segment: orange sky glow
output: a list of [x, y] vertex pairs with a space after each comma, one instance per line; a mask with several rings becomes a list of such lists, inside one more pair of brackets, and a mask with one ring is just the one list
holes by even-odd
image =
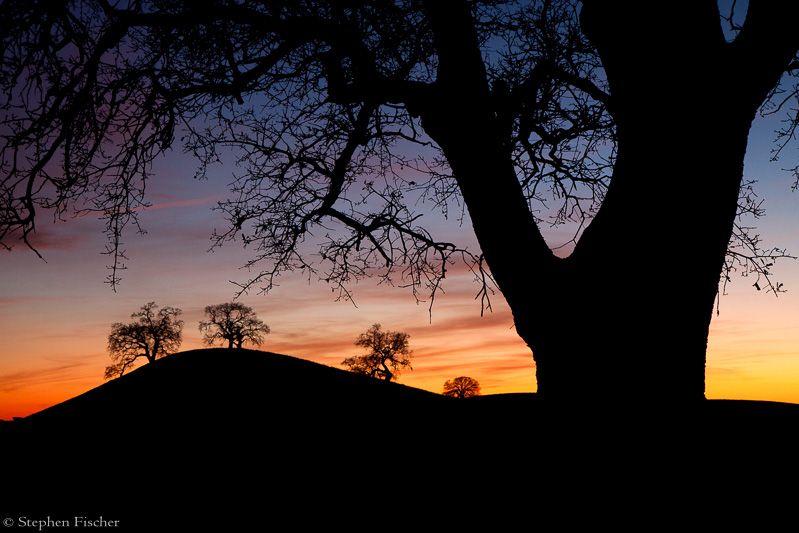
[[[101, 222], [88, 216], [52, 225], [42, 218], [35, 240], [46, 262], [21, 246], [0, 256], [0, 419], [26, 416], [103, 384], [103, 370], [109, 362], [106, 344], [112, 322], [129, 322], [131, 314], [148, 302], [182, 308], [185, 323], [183, 349], [202, 348], [198, 325], [205, 306], [232, 300], [236, 288], [229, 280], [243, 281], [253, 274], [241, 269], [251, 252], [233, 244], [209, 253], [213, 228], [223, 228], [226, 221], [210, 209], [225, 193], [230, 179], [226, 169], [214, 180], [193, 180], [194, 163], [178, 153], [162, 161], [148, 187], [154, 208], [143, 211], [141, 221], [148, 235], [125, 234], [128, 266], [115, 293], [103, 282], [108, 274]], [[381, 323], [385, 329], [407, 331], [414, 351], [413, 371], [403, 371], [399, 383], [441, 393], [445, 381], [465, 374], [480, 381], [484, 394], [536, 391], [533, 356], [514, 331], [510, 313], [499, 292], [492, 299], [493, 311], [482, 314], [472, 274], [464, 267], [453, 267], [430, 313], [427, 302], [417, 304], [409, 291], [367, 280], [353, 287], [355, 303], [335, 301], [335, 295], [325, 283], [287, 275], [269, 295], [251, 293], [242, 297], [272, 329], [261, 349], [307, 359], [338, 368], [343, 358], [360, 353], [353, 341], [373, 323]], [[711, 325], [706, 376], [706, 397], [799, 402], [799, 261], [785, 259], [774, 267], [775, 280], [785, 283], [788, 292], [776, 296], [753, 289], [754, 278], [734, 277]], [[752, 134], [745, 178], [758, 180], [757, 189], [769, 214], [756, 223], [767, 247], [778, 245], [799, 256], [799, 197], [791, 192], [791, 175], [780, 170], [785, 164], [767, 162], [773, 123], [766, 122]], [[641, 291], [642, 309], [657, 302], [656, 284]], [[551, 243], [565, 242], [564, 234], [548, 234]], [[469, 227], [446, 230], [469, 237]], [[669, 268], [686, 268], [675, 261], [661, 273], [667, 277]]]

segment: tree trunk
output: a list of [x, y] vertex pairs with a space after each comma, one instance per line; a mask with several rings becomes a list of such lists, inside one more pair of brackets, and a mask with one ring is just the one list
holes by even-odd
[[[684, 400], [703, 398], [708, 334], [723, 265], [735, 218], [749, 130], [755, 113], [780, 74], [785, 58], [769, 56], [758, 63], [777, 65], [764, 71], [740, 42], [733, 46], [722, 38], [715, 2], [684, 3], [679, 20], [667, 17], [654, 6], [590, 3], [583, 12], [583, 28], [599, 50], [608, 77], [618, 136], [618, 155], [609, 191], [598, 214], [586, 230], [573, 253], [556, 271], [557, 282], [546, 288], [549, 312], [514, 310], [517, 327], [534, 352], [540, 394], [559, 397], [589, 396], [621, 399]], [[742, 79], [742, 66], [753, 68], [750, 78]], [[670, 36], [667, 47], [662, 44], [664, 34]]]
[[387, 365], [385, 360], [384, 359], [381, 363], [383, 368], [382, 372], [384, 381], [385, 380], [390, 381], [393, 379], [393, 373], [392, 373]]
[[145, 348], [145, 356], [148, 362], [151, 363], [155, 361], [158, 356], [158, 352], [160, 344], [159, 339], [155, 335], [153, 345], [151, 349]]
[[[618, 160], [605, 202], [569, 258], [559, 259], [540, 251], [540, 237], [506, 199], [492, 197], [507, 179], [499, 178], [502, 162], [478, 164], [472, 154], [491, 155], [484, 145], [482, 152], [465, 139], [458, 144], [467, 151], [449, 150], [449, 161], [469, 160], [469, 165], [453, 164], [487, 263], [513, 313], [516, 330], [534, 352], [539, 394], [555, 399], [700, 399], [704, 397], [705, 356], [710, 322], [736, 210], [750, 117], [714, 118], [713, 136], [697, 124], [666, 114], [656, 120], [656, 131], [638, 124], [619, 128]], [[487, 188], [485, 176], [492, 172], [492, 191], [479, 191]], [[491, 212], [483, 202], [493, 202], [503, 213]]]
[[618, 158], [608, 195], [597, 217], [585, 232], [572, 255], [560, 263], [549, 284], [541, 284], [539, 305], [534, 309], [516, 306], [514, 313], [517, 329], [533, 350], [537, 366], [538, 391], [543, 395], [696, 400], [704, 397], [705, 355], [711, 318], [736, 211], [750, 116], [712, 117], [713, 132], [702, 126], [709, 124], [699, 115], [668, 116], [668, 110], [658, 118], [650, 117], [657, 125], [654, 130], [641, 125], [620, 126]]
[[586, 1], [582, 12], [584, 29], [599, 51], [610, 84], [612, 111], [617, 127], [617, 158], [607, 196], [570, 257], [561, 260], [552, 254], [530, 212], [514, 170], [506, 140], [496, 124], [488, 85], [474, 34], [468, 30], [467, 12], [440, 12], [431, 1], [428, 9], [439, 46], [438, 98], [420, 111], [424, 128], [445, 152], [461, 191], [485, 259], [513, 314], [516, 330], [534, 352], [539, 395], [557, 400], [640, 400], [691, 401], [704, 398], [705, 359], [710, 321], [735, 217], [749, 129], [758, 108], [796, 49], [761, 57], [765, 34], [750, 24], [741, 42], [731, 45], [723, 39], [715, 2], [682, 2], [676, 16], [662, 12], [658, 4]]

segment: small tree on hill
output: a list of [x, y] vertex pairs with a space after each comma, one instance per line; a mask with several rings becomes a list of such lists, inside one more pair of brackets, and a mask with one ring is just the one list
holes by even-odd
[[471, 377], [462, 376], [454, 379], [453, 381], [445, 381], [443, 395], [458, 398], [465, 398], [480, 395], [481, 389], [479, 382]]
[[375, 324], [366, 332], [361, 334], [354, 345], [366, 348], [370, 351], [365, 355], [346, 358], [342, 364], [354, 372], [391, 381], [397, 379], [401, 369], [406, 368], [412, 370], [411, 364], [412, 352], [409, 348], [409, 334], [403, 332], [381, 331], [381, 324]]
[[125, 371], [133, 366], [137, 359], [144, 357], [148, 362], [152, 362], [161, 357], [177, 351], [182, 341], [182, 333], [183, 321], [176, 318], [183, 312], [179, 308], [165, 307], [157, 311], [158, 307], [153, 301], [141, 307], [140, 311], [130, 316], [138, 321], [128, 324], [116, 323], [112, 324], [112, 331], [109, 336], [108, 347], [113, 364], [105, 368], [105, 379], [120, 377]]
[[208, 317], [208, 321], [200, 322], [199, 328], [201, 332], [205, 332], [204, 343], [209, 346], [213, 345], [217, 340], [228, 343], [228, 348], [242, 348], [244, 341], [260, 347], [264, 340], [264, 336], [270, 333], [270, 327], [257, 318], [253, 310], [239, 302], [231, 302], [205, 307], [205, 313]]

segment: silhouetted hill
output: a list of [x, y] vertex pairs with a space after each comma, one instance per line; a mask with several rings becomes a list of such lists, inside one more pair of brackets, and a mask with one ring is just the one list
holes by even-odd
[[302, 420], [318, 422], [356, 420], [361, 424], [363, 419], [385, 411], [385, 405], [396, 406], [388, 411], [398, 411], [401, 403], [407, 408], [420, 402], [449, 401], [439, 395], [394, 383], [389, 384], [360, 375], [294, 357], [256, 350], [214, 348], [177, 353], [142, 366], [119, 379], [113, 380], [77, 397], [27, 417], [24, 422], [31, 425], [72, 425], [77, 420], [91, 424], [101, 424], [107, 429], [128, 432], [131, 426], [158, 427], [169, 433], [179, 426], [215, 427], [233, 424], [260, 425], [278, 420], [306, 425]]
[[[388, 383], [285, 355], [249, 350], [207, 349], [173, 354], [67, 401], [2, 427], [7, 454], [4, 472], [16, 498], [4, 501], [14, 516], [92, 516], [119, 518], [129, 531], [149, 531], [156, 525], [180, 531], [215, 525], [220, 532], [256, 529], [304, 530], [334, 524], [377, 523], [391, 515], [394, 525], [465, 513], [497, 520], [536, 508], [565, 503], [561, 495], [587, 483], [601, 485], [612, 479], [627, 479], [636, 488], [674, 476], [683, 480], [683, 492], [704, 486], [709, 466], [735, 464], [743, 454], [768, 460], [754, 451], [753, 441], [772, 451], [797, 427], [798, 405], [763, 402], [711, 401], [692, 406], [646, 405], [555, 405], [543, 403], [533, 394], [501, 394], [458, 400], [395, 383]], [[699, 485], [684, 484], [694, 476], [704, 479]], [[637, 488], [626, 498], [642, 497]], [[602, 499], [600, 489], [591, 496]]]
[[250, 350], [208, 349], [172, 354], [62, 403], [3, 426], [13, 469], [22, 499], [40, 512], [62, 505], [73, 515], [76, 509], [90, 509], [105, 516], [121, 515], [145, 528], [156, 514], [161, 525], [170, 516], [184, 525], [202, 517], [202, 522], [224, 518], [228, 524], [235, 524], [253, 509], [259, 513], [296, 513], [315, 497], [332, 504], [344, 495], [346, 479], [396, 482], [392, 476], [401, 476], [407, 464], [434, 453], [435, 433], [445, 433], [451, 420], [445, 411], [457, 407], [454, 399], [399, 384], [385, 382], [289, 356]]

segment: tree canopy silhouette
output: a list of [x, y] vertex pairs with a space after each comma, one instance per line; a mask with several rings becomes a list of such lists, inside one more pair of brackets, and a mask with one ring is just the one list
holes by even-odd
[[145, 358], [148, 362], [152, 362], [161, 357], [175, 352], [179, 349], [182, 339], [182, 333], [183, 321], [176, 318], [183, 312], [179, 309], [170, 307], [159, 308], [153, 301], [141, 307], [140, 311], [133, 313], [130, 317], [138, 320], [130, 324], [114, 323], [108, 341], [108, 348], [113, 364], [106, 367], [104, 379], [109, 379], [122, 376], [126, 370], [130, 369], [139, 358]]
[[479, 382], [473, 378], [465, 376], [455, 378], [451, 381], [446, 381], [443, 388], [443, 395], [446, 396], [458, 398], [466, 398], [480, 395], [481, 389]]
[[228, 348], [242, 348], [244, 341], [260, 347], [264, 340], [264, 336], [270, 333], [270, 327], [258, 318], [252, 308], [239, 302], [229, 302], [205, 307], [205, 313], [208, 318], [208, 321], [201, 321], [199, 327], [200, 331], [205, 333], [203, 340], [204, 344], [211, 346], [218, 340], [228, 343]]
[[369, 352], [364, 355], [350, 357], [345, 359], [342, 364], [354, 372], [390, 381], [396, 381], [402, 369], [411, 369], [412, 352], [409, 348], [409, 334], [403, 332], [383, 331], [380, 324], [374, 324], [367, 332], [360, 334], [354, 345], [366, 348]]
[[[749, 233], [739, 216], [761, 212], [742, 179], [749, 129], [758, 112], [786, 111], [797, 92], [790, 79], [797, 65], [799, 2], [751, 0], [745, 13], [735, 1], [723, 12], [715, 0], [660, 2], [577, 0], [352, 0], [258, 0], [30, 2], [7, 0], [0, 6], [2, 115], [0, 241], [7, 246], [16, 238], [33, 245], [36, 213], [100, 212], [106, 221], [114, 284], [124, 257], [119, 238], [125, 225], [135, 225], [152, 162], [178, 142], [200, 159], [199, 175], [229, 156], [240, 168], [231, 199], [220, 205], [231, 226], [217, 235], [217, 245], [237, 238], [258, 250], [248, 266], [265, 265], [241, 289], [260, 284], [268, 290], [280, 273], [300, 270], [329, 282], [347, 299], [350, 284], [370, 275], [411, 287], [416, 297], [434, 299], [452, 261], [463, 260], [475, 272], [483, 305], [498, 287], [512, 311], [516, 331], [532, 350], [541, 396], [703, 398], [707, 337], [720, 282], [741, 265], [769, 281], [769, 263], [783, 251], [760, 249], [758, 237]], [[422, 204], [471, 224], [480, 250], [439, 238], [422, 220]], [[575, 234], [568, 248], [545, 240], [541, 227], [570, 223]], [[792, 139], [797, 120], [791, 114], [779, 142]], [[307, 245], [317, 244], [318, 263]]]

